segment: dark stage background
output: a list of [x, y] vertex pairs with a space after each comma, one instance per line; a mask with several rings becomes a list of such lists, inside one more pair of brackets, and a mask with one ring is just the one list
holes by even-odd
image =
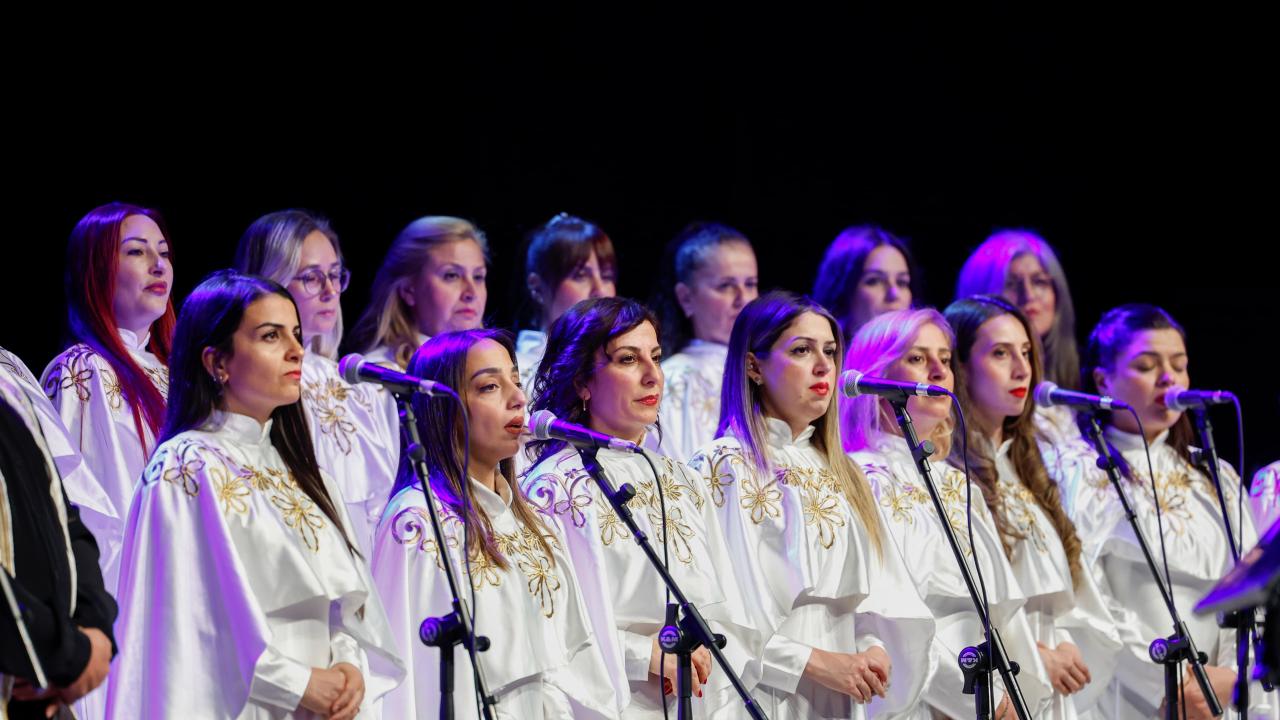
[[[423, 214], [453, 214], [471, 219], [487, 232], [493, 249], [488, 308], [491, 324], [512, 327], [522, 273], [522, 234], [562, 210], [602, 224], [619, 250], [621, 295], [647, 298], [657, 267], [657, 249], [690, 219], [715, 219], [741, 228], [756, 244], [763, 286], [808, 291], [825, 245], [848, 223], [875, 222], [911, 239], [924, 271], [925, 302], [943, 306], [952, 299], [956, 272], [969, 251], [997, 226], [1035, 227], [1058, 248], [1072, 285], [1082, 341], [1103, 311], [1122, 302], [1147, 301], [1164, 306], [1188, 328], [1195, 386], [1232, 389], [1244, 398], [1249, 471], [1280, 457], [1280, 399], [1275, 380], [1273, 241], [1246, 217], [1264, 194], [1254, 176], [1269, 166], [1249, 73], [1261, 54], [1224, 19], [1183, 18], [1222, 42], [1212, 51], [1156, 24], [1117, 28], [1108, 19], [1031, 16], [1008, 8], [910, 20], [871, 11], [804, 19], [757, 18], [748, 29], [708, 10], [673, 22], [633, 18], [641, 37], [587, 29], [580, 18], [552, 10], [557, 30], [525, 31], [526, 16], [490, 19], [442, 46], [436, 36], [366, 55], [326, 42], [267, 59], [228, 39], [201, 61], [174, 61], [168, 51], [97, 55], [72, 75], [19, 80], [20, 116], [7, 138], [15, 221], [1, 298], [7, 311], [0, 343], [22, 356], [37, 374], [62, 347], [64, 239], [81, 214], [116, 198], [162, 209], [171, 230], [178, 302], [206, 273], [228, 264], [243, 228], [264, 212], [290, 207], [310, 208], [331, 217], [355, 277], [342, 301], [349, 328], [360, 314], [382, 253], [402, 225]], [[1238, 462], [1233, 418], [1218, 411], [1218, 448], [1225, 458]]]

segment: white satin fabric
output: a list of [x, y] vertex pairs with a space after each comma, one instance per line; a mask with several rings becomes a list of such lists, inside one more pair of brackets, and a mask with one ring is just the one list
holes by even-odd
[[661, 445], [665, 455], [687, 463], [696, 452], [714, 439], [720, 416], [720, 398], [727, 354], [727, 345], [694, 339], [682, 350], [662, 362], [665, 384], [660, 411], [660, 418], [663, 434]]
[[[881, 515], [876, 513], [883, 544], [878, 553], [867, 530], [812, 442], [813, 425], [794, 438], [787, 423], [766, 417], [771, 473], [761, 473], [735, 436], [721, 437], [695, 454], [691, 466], [700, 471], [725, 532], [738, 578], [768, 640], [762, 654], [763, 674], [755, 695], [773, 720], [812, 718], [929, 717], [920, 697], [934, 670], [929, 651], [934, 632], [933, 617], [918, 595]], [[845, 653], [865, 652], [875, 645], [885, 650], [892, 662], [888, 696], [863, 706], [803, 675], [814, 649]]]
[[[198, 430], [183, 432], [162, 444], [149, 463], [129, 514], [120, 579], [120, 617], [115, 628], [120, 651], [108, 697], [109, 718], [313, 718], [299, 707], [313, 668], [327, 668], [344, 661], [361, 669], [367, 691], [358, 718], [377, 718], [376, 701], [404, 677], [394, 638], [365, 563], [349, 551], [346, 537], [298, 486], [269, 438], [270, 427], [246, 416], [217, 412]], [[326, 488], [342, 521], [348, 523], [339, 487], [325, 475]]]

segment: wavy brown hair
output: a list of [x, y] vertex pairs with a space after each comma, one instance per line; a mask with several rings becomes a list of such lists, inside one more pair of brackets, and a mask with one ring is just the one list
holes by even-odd
[[[1067, 556], [1073, 583], [1078, 585], [1082, 571], [1080, 559], [1081, 543], [1074, 526], [1063, 508], [1058, 486], [1050, 479], [1036, 440], [1034, 420], [1035, 404], [1027, 401], [1020, 415], [1005, 418], [1002, 427], [1004, 438], [1011, 440], [1010, 459], [1022, 484], [1031, 492], [1039, 506], [1049, 518], [1062, 543]], [[1043, 377], [1040, 343], [1024, 314], [1003, 298], [987, 295], [978, 295], [951, 303], [943, 313], [956, 335], [953, 364], [955, 371], [955, 393], [967, 417], [975, 417], [974, 402], [970, 394], [966, 366], [969, 361], [979, 328], [989, 320], [1006, 314], [1015, 317], [1022, 326], [1030, 341], [1031, 388], [1035, 388]], [[1010, 556], [1013, 543], [1025, 537], [1012, 527], [997, 487], [998, 481], [995, 463], [995, 449], [971, 422], [965, 426], [967, 431], [968, 464], [980, 487], [1001, 536], [1006, 554]], [[960, 436], [961, 429], [957, 426], [951, 449], [951, 461], [961, 466], [965, 461], [965, 438]]]

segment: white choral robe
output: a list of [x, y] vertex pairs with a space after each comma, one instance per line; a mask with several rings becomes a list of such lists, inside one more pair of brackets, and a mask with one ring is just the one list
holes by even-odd
[[[1110, 607], [1125, 646], [1111, 687], [1097, 707], [1107, 718], [1153, 717], [1164, 698], [1164, 670], [1149, 659], [1149, 643], [1172, 632], [1170, 617], [1107, 474], [1096, 466], [1097, 452], [1082, 440], [1050, 451], [1044, 456], [1052, 478], [1059, 484], [1064, 503], [1076, 526], [1099, 586]], [[1185, 461], [1167, 441], [1167, 430], [1149, 445], [1162, 514], [1163, 534], [1175, 603], [1199, 650], [1207, 654], [1212, 665], [1235, 668], [1235, 630], [1218, 628], [1214, 616], [1198, 616], [1191, 610], [1233, 565], [1213, 484], [1202, 472]], [[1126, 495], [1136, 514], [1140, 528], [1163, 575], [1160, 538], [1143, 438], [1108, 426], [1105, 437], [1129, 465], [1136, 480], [1124, 482]], [[1234, 532], [1240, 533], [1236, 501], [1239, 496], [1239, 476], [1229, 464], [1220, 461], [1219, 467]], [[1251, 686], [1251, 712], [1276, 718], [1277, 704], [1274, 694], [1264, 695], [1256, 683]], [[1248, 510], [1243, 515], [1244, 551], [1256, 544], [1258, 537]], [[1234, 710], [1226, 709], [1227, 717], [1236, 717]]]
[[[365, 563], [350, 553], [345, 536], [298, 486], [269, 438], [270, 427], [243, 415], [215, 412], [200, 429], [181, 433], [162, 444], [149, 463], [128, 517], [118, 603], [123, 611], [115, 627], [120, 654], [108, 695], [108, 718], [311, 718], [314, 714], [298, 708], [313, 669], [346, 662], [361, 669], [367, 691], [358, 718], [377, 718], [376, 700], [404, 677], [394, 638]], [[332, 479], [324, 476], [327, 491], [344, 523], [347, 517], [341, 494]], [[370, 672], [374, 661], [382, 671]]]
[[[962, 694], [963, 676], [956, 660], [961, 650], [984, 641], [984, 631], [935, 508], [902, 437], [885, 434], [874, 439], [870, 447], [850, 454], [866, 475], [919, 592], [934, 615], [937, 631], [932, 649], [937, 670], [924, 692], [925, 702], [945, 717], [964, 718], [974, 716], [974, 697]], [[1004, 550], [980, 488], [973, 483], [971, 500], [973, 541], [971, 545], [966, 516], [966, 485], [964, 472], [944, 463], [933, 463], [933, 477], [947, 513], [947, 522], [955, 534], [976, 583], [980, 578], [971, 570], [976, 562], [986, 589], [992, 624], [1000, 633], [1010, 660], [1020, 663], [1021, 671], [1016, 678], [1033, 718], [1047, 709], [1053, 690], [1046, 675], [1024, 607], [1028, 600], [1018, 583]], [[992, 674], [997, 706], [1005, 692], [998, 673]]]
[[1277, 489], [1280, 484], [1280, 460], [1259, 470], [1254, 476], [1251, 484], [1250, 499], [1254, 515], [1255, 527], [1259, 529], [1261, 535], [1265, 535], [1267, 530], [1280, 518], [1280, 494]]
[[338, 373], [337, 362], [316, 353], [307, 353], [303, 358], [301, 385], [303, 403], [318, 463], [337, 483], [342, 491], [352, 523], [351, 531], [363, 556], [370, 559], [374, 532], [395, 480], [399, 462], [400, 436], [398, 412], [392, 395], [379, 387], [368, 383], [349, 385]]
[[[364, 359], [386, 367], [403, 371], [407, 368], [396, 360], [396, 349], [388, 345], [381, 345], [364, 354]], [[420, 332], [415, 331], [417, 344], [410, 353], [410, 358], [421, 345], [428, 341], [430, 337]]]
[[[117, 375], [104, 358], [85, 344], [76, 344], [54, 359], [43, 372], [42, 385], [59, 415], [70, 439], [92, 472], [66, 476], [64, 484], [69, 500], [80, 508], [82, 521], [95, 537], [101, 550], [100, 563], [105, 587], [111, 594], [116, 592], [126, 515], [150, 453], [155, 449], [155, 438], [146, 424], [142, 422], [143, 438], [139, 437], [132, 407], [125, 403]], [[149, 335], [139, 339], [131, 331], [119, 330], [122, 343], [163, 396], [168, 393], [168, 370], [155, 355], [146, 350]]]
[[727, 353], [727, 345], [694, 339], [682, 350], [662, 362], [665, 384], [660, 411], [660, 418], [663, 435], [661, 444], [665, 455], [687, 463], [696, 452], [714, 440], [719, 421], [721, 392]]
[[[699, 470], [726, 533], [737, 573], [768, 636], [762, 656], [763, 676], [755, 695], [772, 720], [820, 718], [929, 717], [920, 697], [933, 672], [930, 651], [935, 622], [917, 592], [882, 517], [876, 513], [884, 542], [878, 556], [864, 525], [839, 488], [824, 458], [812, 444], [813, 425], [793, 439], [790, 427], [783, 421], [766, 417], [768, 450], [774, 474], [763, 477], [736, 437], [721, 437], [698, 452], [690, 464]], [[875, 645], [883, 648], [892, 662], [888, 696], [860, 706], [849, 696], [829, 689], [802, 675], [814, 648], [843, 653], [865, 652]]]
[[533, 382], [544, 354], [548, 337], [546, 333], [538, 330], [524, 329], [519, 332], [515, 341], [516, 357], [516, 363], [518, 367], [522, 386], [530, 405], [533, 403]]
[[1028, 599], [1024, 609], [1035, 640], [1051, 648], [1068, 641], [1078, 648], [1092, 680], [1082, 691], [1069, 696], [1054, 692], [1051, 705], [1040, 717], [1058, 720], [1095, 717], [1094, 708], [1111, 681], [1122, 646], [1118, 630], [1082, 553], [1079, 586], [1074, 585], [1064, 545], [1049, 517], [1040, 506], [1031, 491], [1021, 481], [1009, 455], [1012, 440], [1005, 440], [997, 450], [995, 457], [999, 491], [1007, 520], [1013, 530], [1023, 537], [1013, 541], [1010, 563], [1021, 590]]
[[[563, 535], [598, 637], [613, 633], [613, 650], [605, 656], [609, 676], [619, 680], [616, 700], [624, 718], [663, 718], [662, 687], [657, 677], [649, 674], [652, 640], [665, 623], [666, 598], [663, 582], [583, 466], [579, 454], [571, 448], [565, 448], [536, 464], [520, 481], [526, 496]], [[726, 635], [725, 657], [748, 689], [758, 681], [758, 658], [762, 643], [739, 588], [722, 530], [697, 474], [683, 464], [650, 452], [646, 454], [659, 472], [669, 537], [669, 570], [689, 600], [696, 605], [715, 632]], [[615, 488], [628, 482], [638, 493], [628, 504], [637, 523], [661, 558], [664, 538], [661, 502], [650, 466], [641, 455], [601, 449], [596, 458]], [[694, 697], [693, 706], [697, 717], [743, 717], [738, 695], [719, 666], [714, 664], [702, 698]], [[676, 706], [674, 695], [667, 699], [673, 718]]]
[[1064, 406], [1050, 406], [1036, 405], [1033, 415], [1033, 421], [1038, 437], [1042, 444], [1056, 445], [1069, 443], [1081, 439], [1081, 433], [1076, 422], [1076, 414], [1071, 408]]
[[[463, 521], [434, 497], [449, 557], [464, 602], [475, 609], [476, 633], [490, 639], [490, 650], [479, 654], [489, 692], [497, 698], [497, 717], [512, 720], [538, 720], [542, 718], [615, 718], [618, 713], [611, 678], [605, 671], [604, 656], [592, 632], [588, 613], [562, 539], [552, 530], [544, 536], [551, 548], [550, 558], [535, 540], [539, 530], [523, 525], [511, 509], [509, 497], [505, 499], [472, 480], [473, 499], [489, 516], [497, 546], [510, 565], [504, 571], [471, 547], [471, 590], [463, 564]], [[426, 617], [449, 614], [452, 601], [422, 490], [409, 486], [395, 495], [382, 518], [373, 555], [373, 575], [409, 670], [407, 680], [383, 700], [385, 718], [435, 718], [439, 713], [440, 650], [419, 641], [419, 627]], [[464, 646], [454, 647], [454, 713], [459, 718], [479, 717], [470, 659]]]

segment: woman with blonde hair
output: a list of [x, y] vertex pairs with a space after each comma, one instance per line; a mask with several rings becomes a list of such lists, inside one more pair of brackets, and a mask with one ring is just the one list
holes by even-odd
[[369, 384], [350, 385], [339, 375], [336, 357], [343, 329], [340, 299], [350, 280], [350, 271], [345, 268], [338, 236], [327, 220], [301, 210], [287, 210], [264, 215], [250, 226], [240, 240], [234, 264], [238, 271], [269, 278], [286, 287], [298, 307], [306, 351], [302, 363], [302, 403], [320, 466], [339, 483], [352, 523], [352, 532], [363, 555], [368, 557], [374, 529], [389, 497], [399, 462], [400, 434], [396, 407], [389, 394]]
[[841, 361], [840, 329], [834, 317], [812, 300], [783, 292], [771, 292], [744, 306], [730, 333], [717, 439], [696, 453], [690, 465], [700, 471], [726, 536], [737, 575], [766, 640], [761, 659], [764, 673], [755, 694], [770, 718], [860, 718], [919, 713], [921, 695], [932, 671], [928, 651], [935, 627], [927, 609], [920, 600], [861, 472], [843, 452], [834, 398]]
[[488, 245], [485, 234], [467, 220], [446, 216], [425, 216], [414, 221], [404, 228], [393, 242], [374, 280], [369, 305], [351, 333], [348, 343], [354, 351], [363, 353], [370, 360], [404, 369], [415, 350], [430, 337], [448, 331], [482, 328], [487, 295]]
[[[1022, 608], [1025, 601], [978, 486], [972, 488], [972, 543], [966, 516], [967, 491], [964, 472], [943, 462], [951, 450], [953, 422], [949, 397], [911, 397], [906, 405], [920, 440], [934, 443], [933, 476], [947, 515], [943, 526], [887, 401], [871, 394], [840, 401], [847, 449], [864, 473], [888, 521], [891, 537], [905, 559], [919, 595], [924, 598], [938, 626], [929, 661], [937, 670], [924, 693], [924, 704], [944, 717], [961, 718], [974, 715], [974, 699], [961, 693], [963, 677], [956, 660], [962, 648], [982, 641], [984, 629], [966, 588], [945, 530], [949, 525], [967, 561], [979, 565], [988, 596], [991, 622], [1001, 635], [1011, 659], [1022, 664], [1018, 681], [1033, 717], [1048, 701], [1051, 690], [1038, 658], [1035, 641]], [[932, 308], [891, 312], [874, 318], [857, 332], [849, 349], [845, 366], [874, 377], [953, 388], [952, 361], [954, 334], [944, 317]], [[995, 717], [1013, 718], [1012, 709], [997, 678]]]

